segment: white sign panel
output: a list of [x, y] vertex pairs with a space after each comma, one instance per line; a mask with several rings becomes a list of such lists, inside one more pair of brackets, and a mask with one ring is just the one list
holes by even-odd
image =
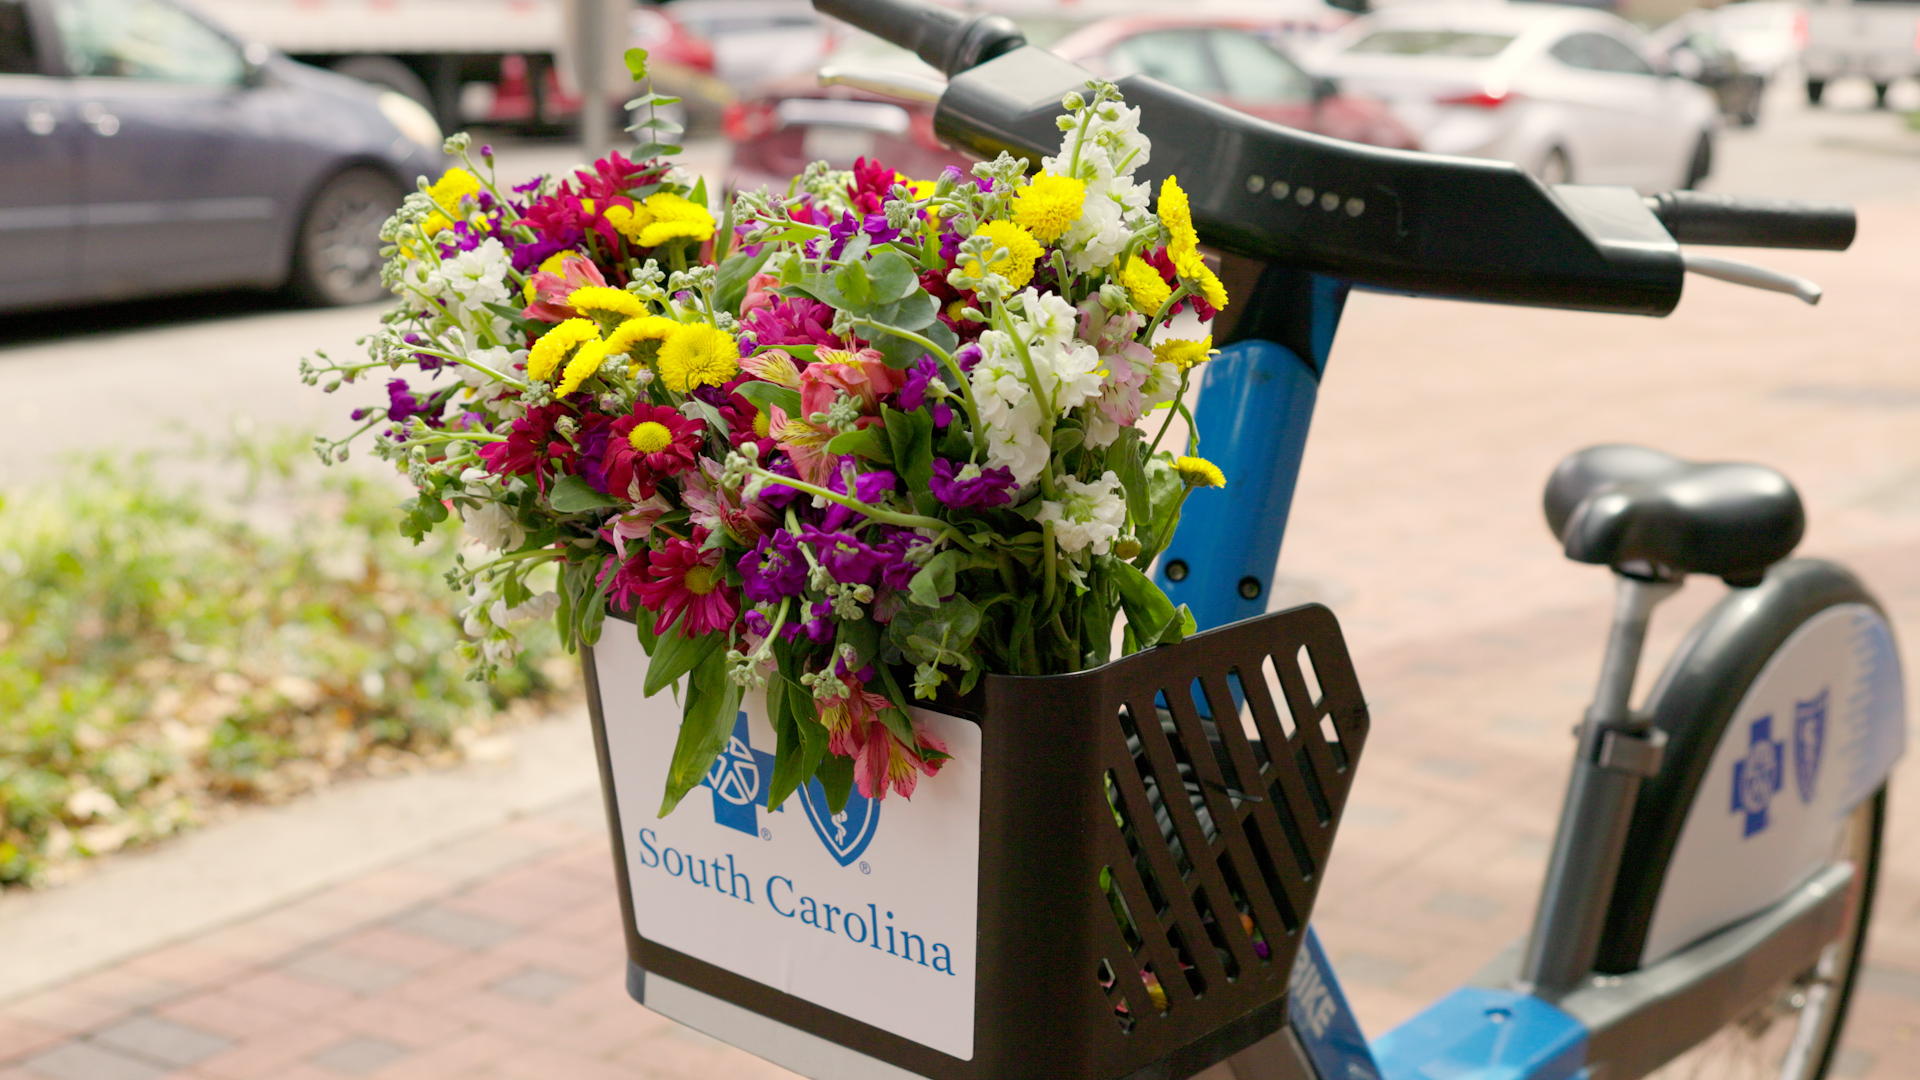
[[1681, 833], [1648, 932], [1642, 963], [1651, 963], [1780, 899], [1832, 859], [1840, 825], [1861, 802], [1880, 788], [1905, 748], [1904, 696], [1898, 658], [1888, 626], [1874, 610], [1860, 603], [1833, 606], [1802, 625], [1776, 652], [1748, 690], [1713, 757]]
[[911, 801], [892, 795], [874, 802], [854, 791], [842, 813], [832, 815], [815, 781], [770, 813], [766, 807], [776, 741], [760, 693], [748, 693], [729, 745], [706, 779], [666, 819], [656, 817], [682, 713], [671, 691], [642, 696], [648, 657], [622, 624], [610, 622], [594, 657], [637, 928], [642, 937], [965, 1061], [973, 1052], [981, 731], [971, 721], [915, 709], [914, 717], [944, 741], [953, 755], [935, 778], [922, 777]]

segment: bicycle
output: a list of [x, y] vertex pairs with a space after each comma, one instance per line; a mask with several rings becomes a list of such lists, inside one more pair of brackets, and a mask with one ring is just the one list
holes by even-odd
[[[1511, 165], [1379, 150], [1278, 128], [1138, 76], [1119, 83], [1154, 146], [1151, 176], [1180, 175], [1202, 240], [1225, 254], [1222, 275], [1239, 308], [1203, 378], [1197, 415], [1236, 498], [1193, 505], [1155, 572], [1208, 633], [1077, 676], [988, 680], [988, 711], [1021, 716], [1024, 738], [1064, 749], [990, 767], [982, 786], [977, 1001], [970, 1057], [940, 1053], [642, 938], [628, 909], [631, 994], [657, 1010], [814, 1077], [1205, 1079], [1209, 1080], [1628, 1079], [1672, 1068], [1819, 1080], [1831, 1066], [1862, 957], [1885, 818], [1885, 782], [1905, 743], [1901, 672], [1886, 614], [1858, 579], [1834, 563], [1789, 558], [1805, 527], [1799, 496], [1783, 475], [1758, 465], [1689, 463], [1643, 447], [1597, 446], [1568, 457], [1549, 480], [1544, 509], [1569, 558], [1611, 568], [1619, 597], [1593, 702], [1579, 726], [1574, 768], [1532, 932], [1477, 979], [1369, 1044], [1307, 922], [1368, 726], [1366, 706], [1332, 614], [1318, 606], [1264, 613], [1319, 383], [1350, 287], [1649, 316], [1672, 311], [1688, 271], [1818, 301], [1812, 282], [1731, 260], [1682, 252], [1681, 242], [1845, 250], [1855, 229], [1848, 207], [1538, 183]], [[937, 104], [937, 134], [983, 155], [1050, 153], [1062, 96], [1086, 88], [1087, 72], [1026, 43], [1011, 22], [902, 0], [814, 0], [820, 10], [910, 49], [949, 76], [943, 85], [885, 73], [823, 72], [823, 78]], [[1641, 710], [1629, 703], [1651, 612], [1692, 573], [1722, 577], [1733, 590], [1688, 636]], [[616, 705], [588, 655], [589, 684], [622, 881], [627, 869], [604, 714]], [[985, 724], [983, 758], [993, 761], [1004, 732]]]

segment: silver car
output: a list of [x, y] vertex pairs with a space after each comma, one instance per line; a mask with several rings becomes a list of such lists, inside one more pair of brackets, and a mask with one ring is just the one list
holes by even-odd
[[381, 297], [377, 229], [419, 177], [444, 168], [440, 133], [430, 114], [406, 97], [300, 64], [238, 40], [170, 0], [0, 0], [0, 311], [221, 288], [285, 289], [302, 302], [325, 305], [367, 302]]

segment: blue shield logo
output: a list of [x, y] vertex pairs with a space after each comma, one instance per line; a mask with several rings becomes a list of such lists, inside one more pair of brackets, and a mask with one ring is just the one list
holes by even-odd
[[1746, 757], [1734, 763], [1732, 789], [1732, 812], [1745, 816], [1743, 837], [1750, 837], [1766, 829], [1769, 823], [1768, 809], [1773, 798], [1784, 785], [1784, 744], [1771, 736], [1772, 716], [1768, 715], [1753, 721], [1750, 728], [1750, 746]]
[[805, 812], [825, 847], [842, 867], [850, 865], [864, 852], [876, 834], [880, 816], [880, 804], [863, 796], [855, 787], [841, 813], [835, 814], [830, 811], [824, 787], [814, 778], [800, 792]]
[[1829, 689], [1824, 689], [1810, 701], [1796, 702], [1793, 746], [1796, 788], [1803, 802], [1810, 804], [1815, 798], [1818, 775], [1823, 756]]
[[749, 739], [747, 714], [743, 711], [738, 713], [728, 744], [699, 785], [711, 789], [715, 823], [755, 836], [759, 835], [757, 808], [768, 798], [773, 771], [773, 755], [754, 749]]

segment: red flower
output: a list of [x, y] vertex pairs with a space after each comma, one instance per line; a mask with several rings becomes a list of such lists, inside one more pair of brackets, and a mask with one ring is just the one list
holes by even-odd
[[[1168, 285], [1173, 285], [1176, 277], [1176, 270], [1171, 257], [1164, 248], [1157, 248], [1142, 255], [1143, 259], [1157, 270]], [[1203, 297], [1196, 295], [1189, 295], [1173, 305], [1169, 310], [1168, 315], [1179, 314], [1190, 303], [1201, 320], [1210, 320], [1218, 313]]]
[[513, 423], [507, 441], [481, 444], [476, 453], [487, 462], [488, 471], [497, 474], [527, 475], [533, 473], [550, 453], [555, 421], [566, 412], [564, 406], [554, 404], [533, 408]]
[[723, 583], [718, 548], [702, 551], [691, 541], [671, 537], [663, 549], [650, 552], [645, 580], [630, 585], [630, 591], [647, 609], [657, 612], [653, 633], [663, 634], [679, 620], [681, 633], [687, 638], [731, 628], [738, 612], [734, 589]]
[[658, 480], [681, 473], [693, 465], [705, 428], [704, 421], [686, 418], [670, 407], [638, 404], [631, 414], [611, 420], [604, 442], [586, 463], [586, 477], [601, 491], [638, 502], [652, 496]]
[[855, 207], [859, 216], [881, 213], [892, 188], [898, 177], [896, 171], [878, 161], [860, 157], [854, 165], [852, 181], [848, 185], [849, 202]]

